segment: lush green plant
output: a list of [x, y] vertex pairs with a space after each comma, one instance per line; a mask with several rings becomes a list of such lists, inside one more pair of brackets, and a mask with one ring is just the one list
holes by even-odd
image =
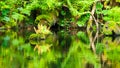
[[70, 10], [74, 17], [75, 16], [79, 15], [79, 16], [83, 14], [85, 13], [83, 12], [86, 12], [90, 10], [90, 7], [94, 1], [95, 0], [86, 0], [82, 1], [76, 0], [72, 1], [74, 0], [67, 0], [67, 3]]
[[[39, 0], [23, 1], [19, 1], [21, 0], [15, 1], [8, 0], [4, 1], [1, 1], [0, 3], [1, 7], [0, 5], [1, 16], [2, 15], [0, 19], [0, 21], [4, 23], [8, 26], [10, 27], [12, 26], [16, 26], [21, 23], [21, 22], [30, 24], [30, 22], [43, 23], [41, 24], [46, 23], [41, 20], [45, 20], [47, 22], [46, 25], [49, 26], [50, 26], [57, 22], [57, 21], [59, 17], [59, 13], [61, 13], [61, 11], [67, 12], [65, 11], [61, 8], [61, 7], [65, 5], [67, 5], [67, 7], [70, 11], [72, 15], [69, 17], [76, 16], [81, 16], [81, 15], [85, 13], [83, 12], [87, 12], [89, 13], [90, 8], [93, 2], [93, 0], [88, 0], [90, 1], [84, 0], [86, 1], [81, 1], [75, 0], [74, 2], [70, 0], [65, 1], [51, 0], [45, 0], [39, 1]], [[35, 21], [31, 15], [34, 15], [31, 13], [35, 13]], [[85, 20], [84, 22], [86, 22], [88, 18], [88, 16], [86, 19], [86, 16], [81, 18], [83, 18], [84, 19], [85, 17]], [[84, 26], [83, 22], [81, 24], [79, 21], [78, 25], [80, 26], [80, 25]], [[8, 1], [11, 1], [11, 3], [8, 3]], [[63, 20], [63, 22], [67, 22], [65, 21]], [[62, 13], [64, 16], [65, 14], [63, 14], [63, 12]], [[64, 25], [63, 23], [62, 25]], [[70, 20], [69, 21], [70, 23]]]
[[120, 20], [120, 14], [119, 16], [120, 10], [120, 8], [119, 7], [115, 7], [109, 10], [104, 10], [103, 13], [105, 15], [104, 18], [105, 21], [113, 21], [119, 24]]
[[[119, 12], [120, 14], [120, 8], [118, 7], [120, 2], [120, 0], [108, 0], [104, 1], [88, 0], [1, 0], [0, 3], [0, 29], [5, 27], [6, 28], [17, 27], [22, 26], [26, 27], [28, 25], [36, 25], [30, 28], [34, 28], [34, 32], [36, 32], [28, 35], [25, 31], [26, 35], [24, 39], [22, 37], [18, 37], [17, 33], [13, 31], [5, 30], [4, 34], [0, 33], [0, 39], [0, 43], [2, 43], [0, 47], [0, 68], [8, 67], [13, 68], [49, 68], [49, 67], [53, 68], [53, 66], [63, 68], [69, 68], [73, 67], [78, 68], [82, 68], [87, 66], [87, 64], [94, 66], [96, 68], [101, 68], [100, 64], [102, 61], [100, 62], [99, 58], [101, 55], [105, 57], [105, 61], [107, 60], [112, 63], [118, 63], [118, 67], [119, 65], [120, 58], [119, 57], [120, 47], [115, 45], [119, 45], [119, 39], [113, 39], [108, 37], [106, 38], [101, 38], [104, 39], [99, 42], [99, 40], [97, 35], [97, 33], [94, 41], [94, 38], [89, 38], [92, 40], [89, 40], [88, 35], [81, 31], [77, 31], [73, 30], [77, 27], [85, 27], [87, 24], [89, 27], [89, 23], [87, 23], [90, 19], [90, 24], [92, 24], [88, 30], [88, 33], [90, 30], [91, 36], [92, 37], [95, 35], [91, 33], [91, 32], [95, 32], [96, 27], [100, 26], [103, 34], [107, 35], [116, 33], [118, 35], [120, 32], [120, 17]], [[55, 24], [56, 28], [60, 26], [61, 28], [63, 28], [69, 31], [64, 31], [56, 32], [56, 34], [51, 33], [50, 28]], [[90, 46], [91, 42], [95, 47], [97, 55], [91, 51]], [[27, 43], [28, 39], [30, 43]], [[18, 32], [21, 30], [20, 28]], [[29, 45], [32, 44], [33, 46]], [[101, 25], [102, 23], [103, 27]], [[72, 31], [74, 32], [69, 32]], [[74, 34], [75, 36], [72, 35]], [[27, 40], [26, 42], [24, 41]]]

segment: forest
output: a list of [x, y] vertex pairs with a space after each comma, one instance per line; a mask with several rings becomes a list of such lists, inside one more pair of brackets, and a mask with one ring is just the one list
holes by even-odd
[[120, 45], [120, 11], [120, 0], [0, 0], [0, 68], [119, 68], [120, 66]]

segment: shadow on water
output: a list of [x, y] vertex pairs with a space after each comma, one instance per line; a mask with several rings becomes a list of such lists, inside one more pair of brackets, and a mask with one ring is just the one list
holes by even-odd
[[73, 30], [69, 31], [70, 30], [61, 30], [53, 33], [47, 36], [48, 37], [44, 40], [29, 40], [30, 33], [31, 34], [35, 32], [32, 30], [21, 29], [19, 30], [8, 30], [0, 31], [0, 68], [119, 68], [120, 64], [119, 62], [120, 60], [119, 56], [120, 50], [120, 40], [119, 36], [113, 39], [112, 37], [108, 36], [99, 36], [95, 42], [96, 52], [96, 54], [93, 53], [91, 48], [90, 46], [90, 42], [87, 33], [83, 31], [75, 30], [77, 29]]

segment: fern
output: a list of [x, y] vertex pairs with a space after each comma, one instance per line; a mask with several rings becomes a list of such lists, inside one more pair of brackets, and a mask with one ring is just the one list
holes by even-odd
[[90, 10], [90, 6], [93, 4], [94, 0], [83, 0], [85, 1], [76, 0], [72, 1], [74, 0], [67, 0], [67, 3], [70, 10], [73, 16], [81, 15], [85, 13], [83, 12], [88, 12]]
[[41, 14], [36, 17], [35, 22], [38, 23], [44, 23], [40, 21], [43, 20], [47, 21], [47, 24], [45, 24], [49, 26], [49, 27], [55, 23], [56, 23], [58, 14], [58, 12], [57, 11], [51, 12]]
[[50, 11], [53, 10], [58, 7], [62, 5], [62, 3], [57, 0], [31, 0], [33, 1], [29, 4], [28, 4], [26, 8], [28, 8], [32, 10], [34, 9], [38, 9]]

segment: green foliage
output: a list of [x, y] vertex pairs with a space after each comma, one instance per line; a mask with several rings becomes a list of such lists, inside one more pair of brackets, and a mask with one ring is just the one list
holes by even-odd
[[97, 14], [101, 14], [102, 13], [103, 3], [102, 5], [99, 1], [96, 5], [96, 12]]
[[[2, 22], [6, 24], [6, 26], [10, 27], [18, 25], [16, 24], [21, 22], [22, 20], [23, 22], [24, 17], [25, 16], [20, 13], [19, 12], [19, 7], [21, 6], [22, 8], [22, 2], [19, 1], [21, 0], [15, 1], [7, 0], [5, 1], [1, 1], [0, 4], [1, 5], [0, 8], [1, 15], [0, 20], [0, 22]], [[10, 1], [12, 2], [9, 2]]]
[[[11, 0], [2, 0], [0, 3], [0, 13], [1, 17], [0, 18], [0, 22], [6, 23], [4, 24], [9, 27], [16, 26], [22, 22], [25, 23], [30, 24], [35, 22], [36, 23], [44, 23], [40, 20], [44, 20], [43, 19], [47, 21], [47, 26], [49, 26], [49, 27], [55, 23], [57, 22], [62, 26], [66, 27], [66, 25], [69, 26], [70, 24], [70, 22], [74, 22], [77, 20], [72, 21], [67, 19], [70, 18], [71, 18], [71, 19], [76, 17], [77, 15], [79, 18], [79, 19], [76, 24], [80, 27], [83, 26], [85, 26], [85, 24], [89, 18], [90, 15], [86, 13], [90, 13], [91, 9], [92, 6], [94, 2], [96, 2], [97, 1], [92, 0], [83, 0], [85, 1], [73, 0], [75, 1], [71, 0], [62, 1], [56, 0], [41, 0], [43, 1], [37, 0], [24, 1], [18, 0], [13, 0], [15, 1]], [[98, 17], [101, 15], [98, 15], [104, 13], [104, 20], [107, 21], [114, 21], [119, 24], [119, 19], [120, 21], [119, 17], [120, 19], [118, 12], [119, 14], [119, 7], [115, 7], [109, 10], [104, 10], [103, 12], [102, 8], [105, 6], [101, 3], [99, 2], [97, 2], [96, 7], [96, 12]], [[66, 16], [62, 21], [62, 17], [60, 20], [59, 14], [62, 14], [60, 15]], [[64, 6], [69, 9], [70, 10], [68, 10], [61, 8]], [[73, 15], [71, 15], [66, 13], [69, 12]], [[116, 0], [116, 2], [119, 2], [119, 0]], [[32, 15], [35, 15], [35, 17], [33, 16], [32, 18]]]
[[8, 15], [10, 11], [10, 6], [6, 5], [4, 2], [0, 2], [1, 6], [0, 8], [1, 14], [1, 16], [0, 19], [1, 17], [0, 21], [6, 21], [6, 22], [10, 21], [9, 15]]
[[74, 41], [70, 48], [67, 56], [64, 61], [62, 65], [62, 68], [70, 68], [70, 67], [74, 68], [72, 67], [76, 68], [80, 67], [78, 68], [84, 68], [85, 67], [85, 63], [89, 63], [94, 65], [95, 68], [100, 68], [100, 67], [99, 63], [95, 63], [99, 61], [100, 60], [97, 60], [96, 56], [92, 54], [92, 53], [89, 49], [89, 48], [85, 46], [85, 44], [79, 41], [75, 42]]
[[[18, 27], [22, 25], [23, 26], [27, 29], [29, 29], [25, 27], [27, 23], [27, 25], [32, 25], [30, 24], [37, 26], [37, 28], [33, 27], [28, 27], [30, 28], [34, 28], [36, 34], [34, 33], [30, 34], [29, 38], [25, 35], [23, 36], [28, 38], [26, 38], [18, 37], [16, 32], [7, 30], [3, 30], [5, 31], [4, 33], [0, 33], [0, 41], [1, 44], [0, 49], [0, 68], [51, 68], [55, 67], [66, 68], [82, 68], [87, 66], [87, 64], [90, 64], [94, 66], [94, 68], [99, 68], [103, 65], [100, 66], [100, 61], [98, 57], [91, 50], [89, 45], [91, 44], [89, 39], [87, 35], [83, 32], [80, 31], [77, 33], [77, 31], [72, 33], [74, 34], [76, 33], [78, 34], [76, 36], [78, 37], [73, 36], [65, 31], [57, 32], [57, 38], [55, 33], [55, 39], [54, 36], [50, 31], [50, 27], [56, 23], [61, 26], [70, 31], [75, 31], [70, 28], [69, 30], [69, 27], [76, 25], [79, 27], [85, 27], [85, 26], [90, 23], [86, 23], [89, 19], [90, 17], [90, 13], [95, 2], [96, 2], [96, 6], [94, 16], [95, 17], [94, 21], [90, 24], [94, 25], [92, 27], [94, 31], [95, 20], [95, 18], [98, 22], [100, 21], [103, 25], [102, 29], [101, 29], [103, 34], [107, 35], [112, 34], [113, 30], [116, 34], [120, 34], [120, 17], [119, 12], [120, 14], [120, 8], [118, 7], [114, 7], [116, 3], [112, 3], [113, 0], [109, 0], [110, 4], [109, 8], [104, 7], [109, 5], [107, 4], [109, 3], [106, 4], [99, 1], [93, 0], [41, 0], [1, 0], [0, 3], [0, 26], [1, 28], [8, 27]], [[96, 47], [96, 53], [99, 55], [104, 54], [107, 58], [107, 60], [109, 60], [113, 62], [117, 62], [120, 61], [119, 55], [120, 49], [120, 47], [114, 45], [119, 45], [119, 39], [113, 41], [113, 39], [111, 38], [105, 38], [100, 42], [96, 43], [96, 41], [94, 42]], [[116, 0], [116, 2], [120, 3], [120, 0]], [[19, 32], [23, 31], [20, 28]], [[103, 16], [103, 20], [102, 18], [101, 16]], [[101, 22], [105, 21], [105, 23]], [[29, 43], [28, 42], [29, 39]]]
[[[41, 44], [41, 46], [43, 41], [47, 43], [48, 44], [49, 43], [50, 45], [53, 41], [54, 43], [54, 39], [52, 34], [50, 34], [46, 36], [42, 34], [31, 34], [29, 38], [29, 42], [32, 44]], [[43, 45], [45, 45], [44, 43]]]
[[[37, 23], [43, 24], [49, 27], [51, 27], [51, 24], [52, 26], [55, 22], [56, 23], [58, 12], [56, 11], [52, 12], [44, 13], [42, 14], [37, 16], [35, 20], [36, 24]], [[45, 21], [42, 21], [43, 20]]]
[[[85, 12], [88, 12], [89, 13], [91, 5], [93, 4], [94, 0], [87, 0], [83, 1], [75, 0], [76, 1], [69, 0], [65, 1], [53, 0], [41, 0], [43, 1], [37, 0], [24, 1], [18, 0], [19, 1], [15, 0], [16, 1], [9, 0], [5, 0], [7, 1], [1, 1], [0, 4], [0, 15], [1, 13], [0, 22], [2, 22], [6, 24], [4, 25], [10, 27], [19, 25], [21, 22], [29, 24], [31, 24], [31, 22], [40, 23], [44, 24], [43, 23], [41, 20], [46, 20], [47, 22], [47, 26], [49, 26], [49, 27], [55, 23], [59, 20], [59, 24], [63, 26], [64, 25], [68, 27], [70, 24], [70, 22], [74, 22], [75, 21], [71, 21], [66, 18], [64, 20], [60, 19], [58, 19], [60, 15], [59, 16], [60, 12], [64, 17], [65, 15], [70, 18], [72, 18], [70, 17], [75, 18], [71, 16], [80, 16], [87, 13]], [[81, 18], [77, 23], [78, 26], [84, 26], [85, 22], [88, 20], [88, 16], [85, 16]], [[68, 12], [71, 12], [72, 15], [67, 15], [69, 14], [65, 11], [67, 10], [62, 9], [62, 8], [65, 4], [68, 9], [69, 9]], [[10, 2], [10, 3], [7, 2], [11, 1]], [[68, 22], [67, 24], [65, 23]], [[35, 18], [34, 16], [35, 14]], [[82, 20], [84, 21], [81, 21]]]
[[119, 44], [120, 46], [119, 41], [119, 37], [114, 39], [114, 42], [112, 38], [113, 37], [104, 37], [102, 41], [99, 45], [100, 46], [97, 45], [98, 48], [96, 48], [100, 50], [100, 52], [104, 53], [105, 57], [106, 55], [107, 60], [111, 61], [111, 62], [115, 63], [120, 61], [119, 54], [120, 50], [118, 49], [120, 49]]
[[53, 10], [59, 6], [62, 5], [60, 4], [62, 3], [57, 0], [41, 0], [43, 1], [35, 0], [31, 0], [33, 1], [29, 4], [28, 8], [29, 6], [32, 10], [33, 9], [39, 8], [43, 10], [49, 10], [47, 11]]
[[110, 59], [112, 61], [120, 61], [120, 59], [119, 55], [118, 55], [120, 51], [120, 47], [116, 47], [108, 51], [107, 52], [107, 56], [109, 56], [108, 59]]
[[92, 4], [94, 0], [86, 0], [82, 1], [76, 0], [72, 1], [74, 0], [67, 0], [67, 3], [70, 10], [73, 16], [77, 16], [77, 15], [81, 16], [83, 12], [85, 12], [89, 11]]
[[104, 51], [105, 45], [102, 43], [97, 43], [96, 46], [96, 52], [99, 56], [100, 55], [103, 53], [104, 53]]
[[120, 20], [120, 14], [119, 16], [120, 10], [120, 8], [119, 7], [115, 7], [109, 10], [104, 10], [103, 13], [105, 15], [104, 18], [105, 21], [113, 21], [119, 24]]
[[77, 34], [78, 38], [83, 42], [86, 44], [90, 44], [88, 43], [90, 42], [88, 37], [87, 36], [84, 32], [79, 31]]
[[109, 35], [112, 34], [112, 30], [113, 31], [117, 34], [119, 34], [120, 32], [119, 28], [120, 28], [118, 24], [117, 23], [113, 21], [108, 21], [110, 22], [106, 22], [103, 26], [102, 30], [103, 34]]
[[85, 14], [87, 15], [80, 16], [82, 17], [78, 19], [77, 24], [79, 27], [85, 26], [87, 21], [88, 21], [88, 20], [90, 16], [90, 14]]
[[64, 19], [60, 21], [59, 25], [66, 28], [67, 27], [69, 27], [70, 21], [68, 21], [65, 19]]

